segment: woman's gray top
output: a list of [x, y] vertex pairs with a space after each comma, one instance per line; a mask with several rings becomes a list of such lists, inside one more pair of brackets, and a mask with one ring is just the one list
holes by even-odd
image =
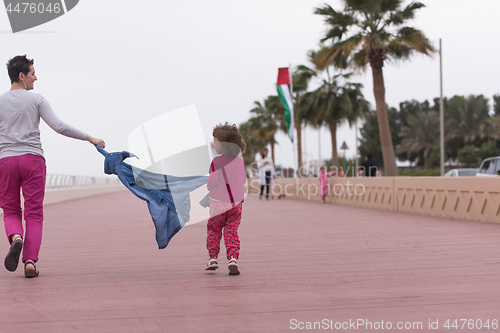
[[27, 154], [34, 154], [44, 157], [41, 143], [39, 126], [41, 117], [55, 132], [76, 139], [85, 140], [87, 135], [75, 128], [61, 121], [53, 111], [49, 103], [44, 97], [39, 94], [29, 92], [23, 89], [18, 89], [9, 91], [0, 96], [0, 159], [2, 158]]

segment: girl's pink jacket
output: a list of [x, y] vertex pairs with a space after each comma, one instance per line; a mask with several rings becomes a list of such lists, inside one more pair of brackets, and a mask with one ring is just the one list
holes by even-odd
[[328, 183], [328, 181], [327, 177], [333, 174], [333, 171], [330, 171], [332, 172], [319, 173], [318, 178], [320, 183], [320, 187], [326, 186]]
[[210, 167], [210, 173], [208, 178], [207, 187], [209, 191], [208, 197], [219, 201], [240, 203], [244, 201], [244, 187], [246, 180], [246, 170], [244, 160], [239, 156], [234, 157], [221, 155], [214, 158]]

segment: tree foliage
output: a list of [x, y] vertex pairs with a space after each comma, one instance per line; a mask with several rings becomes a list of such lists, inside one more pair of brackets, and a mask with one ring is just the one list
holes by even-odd
[[268, 141], [258, 134], [258, 123], [251, 120], [249, 120], [239, 125], [239, 130], [244, 140], [247, 145], [246, 151], [242, 154], [246, 165], [249, 166], [255, 161], [256, 154], [268, 144]]
[[316, 76], [316, 71], [304, 65], [298, 65], [292, 75], [292, 83], [294, 95], [294, 121], [297, 134], [297, 141], [298, 163], [299, 170], [302, 170], [302, 126], [310, 122], [310, 115], [309, 115], [306, 95], [309, 88], [309, 84], [312, 78]]
[[[492, 156], [496, 156], [500, 153], [498, 137], [500, 126], [500, 115], [490, 115], [488, 101], [483, 95], [472, 95], [467, 97], [461, 96], [455, 96], [450, 99], [444, 98], [445, 124], [445, 161], [449, 158], [465, 161], [470, 165], [475, 165], [474, 158], [484, 158]], [[432, 105], [428, 101], [420, 102], [413, 100], [403, 102], [399, 104], [399, 110], [389, 108], [388, 116], [391, 128], [391, 134], [398, 153], [398, 160], [414, 162], [418, 160], [418, 164], [424, 164], [425, 158], [425, 137], [434, 137], [434, 141], [430, 140], [428, 146], [431, 146], [427, 167], [439, 166], [440, 160], [439, 136], [440, 132], [438, 117], [439, 113], [439, 98], [435, 98]], [[375, 117], [371, 115], [366, 117], [366, 121], [361, 130], [361, 139], [360, 152], [363, 154], [369, 151], [373, 152], [376, 159], [380, 158], [380, 143], [377, 139], [377, 133], [378, 129]], [[411, 126], [411, 122], [415, 123], [415, 118], [420, 118], [433, 112], [434, 126], [424, 123]], [[420, 132], [411, 139], [409, 133], [409, 126]], [[395, 136], [395, 132], [400, 133], [406, 128], [407, 133], [401, 137]], [[462, 149], [466, 145], [474, 146], [475, 154], [471, 148]], [[421, 145], [420, 149], [414, 148]], [[405, 137], [407, 141], [403, 143]]]
[[481, 146], [478, 151], [478, 155], [481, 160], [484, 159], [495, 156], [497, 156], [500, 154], [500, 150], [497, 146], [497, 142], [494, 140], [488, 140], [490, 141], [483, 142]]
[[[371, 111], [365, 115], [363, 126], [360, 128], [359, 149], [359, 153], [363, 160], [368, 152], [371, 152], [374, 156], [374, 161], [382, 168], [384, 168], [383, 158], [380, 140], [379, 129], [376, 112], [375, 111]], [[388, 108], [388, 114], [389, 124], [392, 130], [391, 135], [395, 146], [399, 146], [401, 139], [398, 135], [401, 125], [401, 120], [397, 109], [393, 108]]]
[[271, 156], [274, 164], [275, 158], [275, 146], [277, 143], [275, 136], [278, 130], [286, 132], [286, 126], [284, 117], [285, 113], [284, 108], [278, 96], [269, 96], [264, 100], [264, 104], [258, 101], [254, 102], [255, 107], [250, 112], [255, 115], [249, 120], [252, 125], [252, 134], [258, 136], [260, 140], [266, 140], [269, 144], [271, 148]]
[[439, 126], [440, 128], [439, 114], [435, 111], [430, 111], [420, 112], [408, 115], [406, 119], [406, 125], [402, 126], [401, 131], [399, 134], [403, 139], [398, 149], [399, 152], [405, 152], [410, 153], [423, 152], [424, 164], [424, 168], [427, 169], [429, 165], [429, 160], [430, 154], [434, 147], [439, 144], [440, 132]]
[[486, 140], [492, 138], [498, 138], [499, 136], [489, 113], [490, 110], [488, 100], [482, 95], [471, 95], [466, 97], [462, 96], [455, 96], [450, 99], [448, 103], [448, 108], [445, 110], [446, 114], [446, 134], [447, 140], [453, 140], [457, 139], [462, 140], [464, 144], [477, 146]]
[[471, 145], [466, 145], [459, 149], [458, 154], [458, 159], [460, 163], [464, 164], [467, 168], [472, 167], [477, 167], [479, 162], [477, 148]]
[[320, 69], [332, 65], [342, 69], [348, 67], [364, 70], [369, 63], [372, 69], [373, 83], [381, 145], [387, 174], [393, 176], [398, 174], [395, 158], [394, 148], [385, 99], [385, 89], [382, 69], [385, 61], [392, 59], [406, 60], [414, 53], [429, 55], [436, 51], [422, 32], [412, 27], [406, 25], [409, 20], [413, 19], [417, 10], [425, 6], [420, 2], [412, 2], [405, 7], [402, 6], [402, 0], [343, 0], [344, 7], [343, 11], [337, 11], [327, 4], [322, 7], [316, 8], [315, 13], [323, 16], [328, 29], [321, 42], [328, 43], [315, 57], [315, 63]]
[[497, 94], [493, 96], [494, 105], [493, 106], [493, 110], [495, 115], [500, 115], [500, 94]]
[[317, 127], [324, 126], [328, 127], [331, 135], [332, 155], [332, 162], [334, 166], [338, 166], [337, 138], [337, 129], [343, 120], [351, 124], [358, 119], [363, 117], [369, 110], [369, 104], [364, 98], [361, 92], [361, 84], [347, 81], [351, 75], [349, 74], [340, 74], [332, 75], [326, 70], [327, 75], [323, 77], [322, 83], [318, 88], [307, 95], [307, 99], [311, 116], [312, 123]]

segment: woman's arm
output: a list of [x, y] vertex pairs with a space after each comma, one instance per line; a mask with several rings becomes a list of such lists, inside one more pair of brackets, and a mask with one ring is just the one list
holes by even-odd
[[105, 148], [105, 144], [103, 140], [102, 139], [98, 139], [93, 137], [89, 135], [87, 135], [85, 140], [89, 142], [94, 145], [98, 145], [102, 148]]

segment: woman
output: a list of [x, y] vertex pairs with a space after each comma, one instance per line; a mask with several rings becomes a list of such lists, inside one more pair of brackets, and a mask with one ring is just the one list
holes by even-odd
[[264, 187], [266, 188], [266, 199], [269, 200], [269, 195], [270, 189], [273, 185], [273, 180], [275, 175], [275, 171], [274, 166], [272, 160], [268, 155], [268, 149], [264, 148], [261, 152], [261, 159], [257, 162], [257, 166], [259, 170], [259, 181], [261, 185], [260, 198], [261, 200], [263, 195]]
[[[11, 90], [0, 96], [0, 205], [4, 213], [4, 224], [6, 233], [11, 246], [4, 262], [6, 269], [10, 271], [15, 271], [18, 265], [20, 254], [24, 247], [23, 260], [25, 267], [25, 276], [29, 278], [38, 276], [39, 272], [36, 267], [42, 237], [43, 215], [43, 203], [45, 188], [46, 166], [40, 139], [39, 123], [41, 118], [54, 130], [60, 134], [73, 138], [88, 141], [93, 145], [97, 144], [104, 149], [104, 142], [80, 131], [62, 122], [52, 110], [48, 101], [42, 95], [27, 92], [34, 89], [34, 83], [37, 79], [35, 72], [33, 59], [27, 59], [26, 55], [14, 57], [7, 62], [8, 73], [11, 81]], [[20, 194], [21, 188], [25, 200], [24, 207], [24, 217], [26, 224], [26, 233], [24, 234], [22, 222], [22, 211], [20, 201]]]

